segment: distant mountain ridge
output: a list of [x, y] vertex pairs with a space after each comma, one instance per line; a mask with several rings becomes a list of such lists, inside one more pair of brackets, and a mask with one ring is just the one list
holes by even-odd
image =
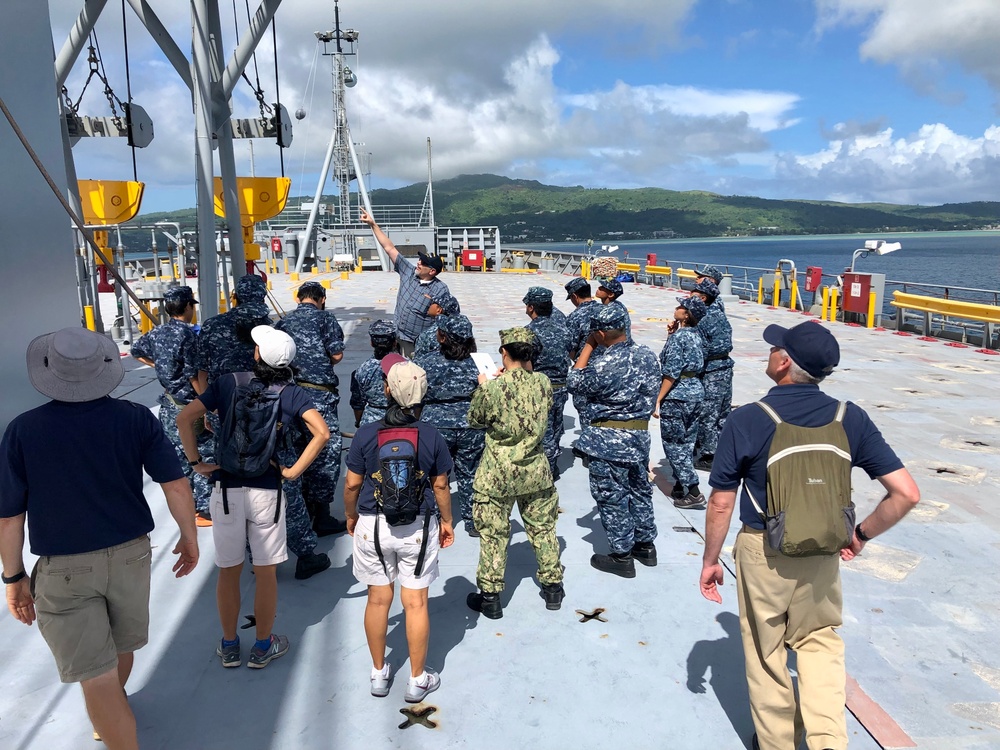
[[[526, 242], [601, 239], [646, 239], [660, 237], [691, 237], [969, 230], [1000, 227], [1000, 202], [972, 202], [932, 206], [898, 205], [882, 203], [850, 204], [827, 201], [767, 199], [749, 196], [726, 196], [704, 191], [676, 191], [657, 188], [614, 189], [550, 186], [534, 180], [513, 179], [491, 174], [465, 175], [434, 182], [435, 220], [439, 226], [498, 225], [504, 242]], [[422, 204], [427, 189], [423, 182], [396, 189], [371, 191], [372, 206]], [[139, 217], [145, 223], [158, 220], [180, 221], [186, 228], [194, 228], [195, 209], [146, 215]], [[275, 221], [304, 223], [305, 219], [297, 207], [303, 201], [312, 201], [311, 195], [289, 199], [297, 208], [288, 210]], [[331, 204], [335, 199], [331, 194], [321, 200]]]

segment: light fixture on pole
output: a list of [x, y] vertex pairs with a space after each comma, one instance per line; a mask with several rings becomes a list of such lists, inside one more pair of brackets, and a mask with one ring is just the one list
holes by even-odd
[[863, 258], [872, 253], [879, 255], [886, 255], [901, 249], [901, 243], [897, 242], [887, 242], [883, 240], [867, 240], [864, 247], [855, 250], [852, 258], [852, 262], [849, 271], [853, 273], [856, 261], [859, 257]]

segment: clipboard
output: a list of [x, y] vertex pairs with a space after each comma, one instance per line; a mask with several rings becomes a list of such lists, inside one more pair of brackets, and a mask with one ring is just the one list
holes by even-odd
[[494, 379], [496, 373], [499, 368], [492, 358], [490, 354], [486, 352], [474, 352], [470, 355], [476, 366], [478, 371], [489, 379]]

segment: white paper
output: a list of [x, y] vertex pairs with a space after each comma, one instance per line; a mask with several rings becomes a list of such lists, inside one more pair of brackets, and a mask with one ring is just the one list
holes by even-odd
[[477, 367], [478, 371], [489, 379], [493, 379], [498, 368], [496, 364], [489, 353], [485, 352], [474, 352], [470, 355]]

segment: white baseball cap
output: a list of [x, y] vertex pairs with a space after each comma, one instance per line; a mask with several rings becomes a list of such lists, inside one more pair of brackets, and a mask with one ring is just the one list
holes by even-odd
[[294, 359], [296, 355], [296, 346], [292, 338], [286, 333], [267, 325], [258, 325], [251, 330], [251, 336], [259, 350], [260, 359], [272, 367], [287, 367]]

